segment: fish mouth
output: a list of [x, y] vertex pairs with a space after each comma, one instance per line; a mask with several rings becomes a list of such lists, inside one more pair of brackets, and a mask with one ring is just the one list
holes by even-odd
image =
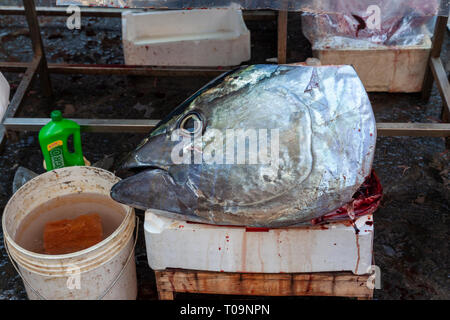
[[157, 166], [146, 166], [138, 168], [138, 173], [119, 181], [111, 188], [110, 195], [112, 199], [120, 203], [144, 210], [151, 209], [155, 209], [182, 214], [192, 214], [197, 206], [197, 199], [194, 193], [183, 185], [179, 185], [168, 171]]
[[131, 169], [127, 169], [128, 176], [124, 178], [112, 186], [110, 193], [111, 198], [116, 201], [125, 204], [144, 210], [149, 208], [149, 195], [153, 196], [161, 191], [156, 181], [161, 180], [173, 181], [166, 169], [157, 166], [149, 165], [147, 166], [135, 167]]

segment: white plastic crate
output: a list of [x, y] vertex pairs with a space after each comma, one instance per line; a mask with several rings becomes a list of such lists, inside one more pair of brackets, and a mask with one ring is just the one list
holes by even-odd
[[162, 11], [138, 13], [128, 12], [122, 14], [122, 32], [125, 63], [131, 65], [187, 66], [227, 66], [238, 65], [242, 62], [250, 59], [250, 33], [244, 22], [241, 10], [231, 8], [227, 9], [215, 9], [181, 10]]
[[148, 260], [150, 267], [154, 270], [163, 270], [167, 268], [179, 268], [195, 270], [233, 272], [277, 273], [297, 273], [351, 271], [356, 274], [367, 274], [372, 263], [373, 229], [373, 222], [372, 215], [363, 216], [357, 219], [356, 224], [360, 234], [355, 233], [355, 228], [347, 223], [333, 223], [322, 226], [299, 227], [272, 229], [259, 229], [240, 227], [231, 227], [192, 223], [166, 218], [148, 210], [146, 214], [144, 226]]

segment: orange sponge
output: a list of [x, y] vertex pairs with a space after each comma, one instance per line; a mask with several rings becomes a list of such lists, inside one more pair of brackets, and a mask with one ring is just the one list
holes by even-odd
[[44, 230], [44, 249], [46, 254], [65, 254], [83, 250], [96, 244], [103, 240], [103, 232], [100, 215], [94, 213], [82, 215], [72, 220], [67, 219], [46, 223]]

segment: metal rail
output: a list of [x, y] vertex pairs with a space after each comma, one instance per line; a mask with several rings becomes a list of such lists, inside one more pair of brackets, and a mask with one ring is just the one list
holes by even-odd
[[[140, 12], [164, 10], [170, 10], [168, 9], [130, 9], [114, 8], [92, 7], [80, 7], [80, 12], [83, 17], [102, 17], [121, 18], [122, 13], [131, 11], [134, 12]], [[248, 21], [255, 20], [264, 20], [262, 19], [272, 20], [277, 18], [277, 12], [270, 10], [244, 10], [243, 15], [244, 19]], [[66, 6], [61, 6], [59, 7], [36, 7], [37, 15], [46, 16], [66, 16], [68, 15]], [[24, 15], [25, 11], [24, 7], [18, 6], [0, 6], [0, 15]]]
[[[156, 126], [159, 120], [155, 119], [151, 120], [119, 119], [71, 119], [78, 123], [84, 132], [124, 132], [147, 133]], [[444, 137], [450, 137], [450, 126], [444, 123], [376, 123], [378, 136], [421, 136]], [[37, 131], [51, 120], [48, 118], [7, 118], [4, 123], [5, 128], [9, 130], [26, 131]]]
[[[76, 74], [99, 75], [123, 75], [146, 76], [169, 77], [214, 77], [233, 69], [229, 67], [208, 68], [206, 67], [154, 67], [144, 66], [122, 65], [110, 65], [88, 64], [56, 64], [48, 63], [48, 70], [50, 73], [63, 74]], [[0, 62], [0, 70], [12, 72], [23, 72], [29, 67], [30, 63], [16, 62]]]
[[[136, 133], [148, 133], [151, 129], [155, 127], [159, 120], [147, 120], [125, 119], [71, 119], [78, 123], [84, 132], [108, 132], [112, 133], [114, 132], [121, 133], [125, 132]], [[38, 131], [52, 119], [49, 118], [8, 118], [3, 123], [6, 129], [20, 131]]]

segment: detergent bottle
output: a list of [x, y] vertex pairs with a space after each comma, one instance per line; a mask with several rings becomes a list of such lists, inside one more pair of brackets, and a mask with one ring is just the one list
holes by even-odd
[[[57, 110], [51, 112], [51, 121], [42, 128], [39, 133], [39, 141], [44, 158], [47, 171], [59, 168], [71, 166], [80, 166], [85, 164], [82, 152], [81, 142], [80, 127], [77, 123], [71, 120], [63, 118], [61, 111]], [[70, 151], [68, 147], [68, 141], [71, 136], [73, 137], [73, 152]]]

